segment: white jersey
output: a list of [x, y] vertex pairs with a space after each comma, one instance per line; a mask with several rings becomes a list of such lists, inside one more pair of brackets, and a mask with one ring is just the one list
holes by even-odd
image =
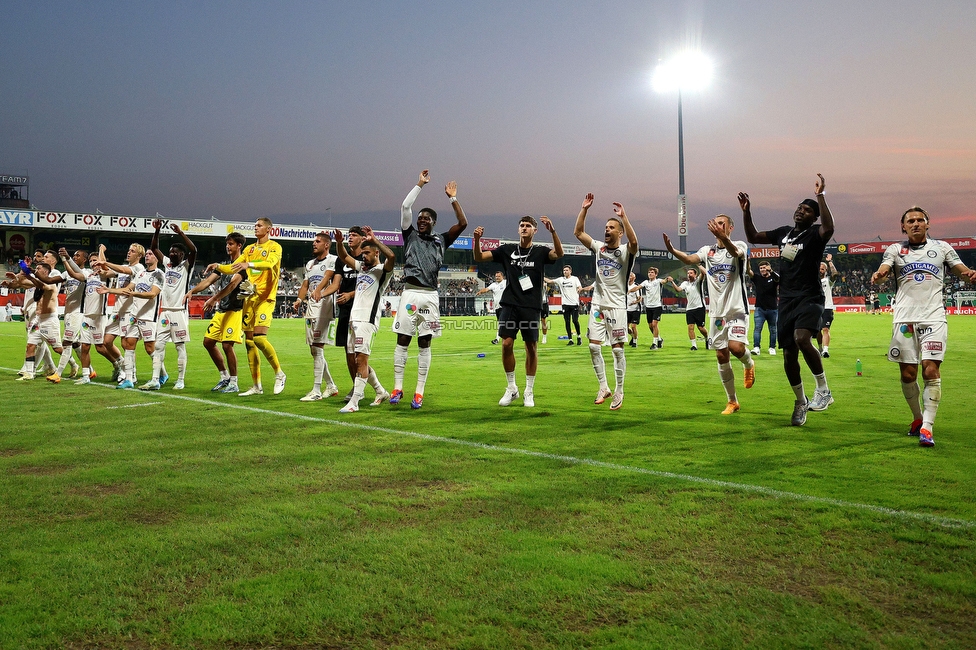
[[23, 320], [25, 324], [30, 322], [36, 314], [36, 303], [34, 295], [35, 288], [24, 289], [24, 295], [22, 309]]
[[84, 296], [85, 286], [83, 282], [78, 280], [69, 274], [66, 274], [63, 286], [65, 295], [64, 312], [65, 316], [75, 313], [81, 313], [81, 308]]
[[315, 301], [312, 297], [312, 293], [319, 284], [327, 271], [335, 271], [337, 256], [328, 253], [326, 257], [321, 260], [314, 258], [305, 264], [305, 270], [304, 281], [307, 282], [307, 313], [316, 312], [321, 308], [323, 301]]
[[92, 317], [106, 314], [107, 295], [97, 293], [98, 287], [104, 286], [101, 276], [90, 269], [90, 267], [82, 270], [86, 277], [82, 308], [82, 313], [86, 316]]
[[[127, 265], [133, 274], [119, 274], [116, 276], [115, 285], [116, 288], [123, 288], [129, 284], [136, 277], [141, 273], [145, 271], [145, 267], [140, 262], [132, 265]], [[126, 296], [120, 296], [115, 303], [116, 312], [120, 318], [131, 309], [133, 299]]]
[[[129, 315], [139, 320], [155, 321], [158, 315], [160, 300], [160, 293], [153, 298], [143, 298], [133, 297], [129, 311]], [[133, 278], [134, 291], [142, 293], [151, 291], [152, 287], [157, 286], [162, 290], [165, 283], [164, 272], [159, 268], [151, 271], [145, 269]]]
[[893, 323], [917, 323], [946, 322], [946, 317], [943, 299], [943, 287], [946, 268], [952, 268], [961, 263], [959, 256], [949, 244], [940, 240], [927, 239], [923, 244], [914, 247], [907, 242], [893, 244], [887, 248], [883, 256], [882, 265], [888, 265], [893, 269], [897, 284], [897, 289], [893, 304]]
[[186, 308], [183, 302], [183, 297], [189, 292], [192, 269], [189, 265], [189, 261], [185, 259], [177, 265], [173, 266], [170, 259], [164, 255], [163, 260], [164, 283], [161, 293], [161, 310], [185, 310]]
[[641, 306], [643, 301], [640, 290], [643, 285], [631, 284], [629, 286], [627, 311], [630, 312], [640, 311]]
[[362, 261], [355, 260], [355, 268], [358, 273], [357, 279], [356, 292], [350, 317], [350, 321], [367, 322], [373, 323], [378, 326], [380, 321], [382, 292], [392, 279], [392, 275], [385, 271], [383, 264], [378, 263], [369, 269], [364, 271]]
[[500, 309], [502, 296], [507, 286], [507, 280], [503, 280], [500, 282], [493, 282], [486, 287], [491, 291], [492, 296], [493, 308], [496, 310]]
[[685, 280], [680, 284], [679, 289], [685, 294], [687, 301], [686, 309], [691, 310], [698, 309], [704, 306], [699, 286], [699, 281], [692, 282]]
[[832, 297], [832, 289], [834, 282], [831, 278], [828, 271], [828, 274], [820, 279], [822, 289], [824, 296], [824, 310], [834, 310], [834, 305]]
[[575, 276], [571, 275], [568, 279], [564, 276], [557, 278], [552, 282], [559, 288], [561, 296], [561, 304], [564, 306], [579, 306], [579, 292], [582, 287], [580, 280]]
[[708, 311], [713, 317], [728, 318], [748, 312], [748, 307], [744, 268], [748, 254], [747, 244], [741, 240], [731, 242], [739, 251], [739, 257], [732, 256], [725, 248], [714, 246], [704, 246], [696, 252], [706, 267], [706, 279], [709, 302]]
[[666, 280], [659, 278], [652, 280], [649, 279], [644, 281], [639, 285], [644, 291], [644, 299], [643, 304], [645, 308], [651, 308], [662, 307], [662, 297], [661, 292]]
[[621, 246], [615, 249], [610, 249], [602, 242], [593, 239], [590, 247], [596, 255], [596, 270], [592, 303], [596, 308], [607, 309], [626, 309], [628, 304], [628, 280], [634, 261], [626, 246]]

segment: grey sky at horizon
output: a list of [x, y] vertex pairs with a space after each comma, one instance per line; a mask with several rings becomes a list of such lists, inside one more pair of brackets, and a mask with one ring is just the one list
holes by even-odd
[[542, 2], [475, 4], [382, 2], [360, 7], [333, 3], [204, 3], [48, 3], [10, 11], [17, 26], [1, 46], [7, 99], [0, 111], [8, 132], [0, 149], [0, 172], [30, 172], [32, 202], [44, 210], [165, 215], [172, 218], [246, 220], [269, 215], [282, 222], [326, 224], [326, 207], [338, 226], [369, 219], [376, 228], [395, 229], [400, 202], [422, 168], [431, 168], [433, 180], [418, 202], [451, 216], [442, 186], [453, 178], [471, 225], [486, 225], [486, 236], [513, 237], [520, 214], [551, 215], [564, 241], [572, 238], [572, 221], [586, 191], [597, 195], [587, 229], [598, 233], [615, 200], [625, 204], [644, 247], [662, 247], [661, 231], [677, 239], [677, 96], [653, 93], [649, 78], [656, 63], [686, 44], [698, 45], [716, 61], [716, 78], [708, 90], [684, 96], [685, 155], [691, 248], [711, 241], [703, 224], [720, 211], [738, 217], [737, 191], [749, 192], [759, 228], [787, 224], [798, 201], [813, 194], [817, 171], [826, 175], [828, 201], [838, 223], [837, 242], [897, 238], [900, 213], [917, 202], [932, 214], [934, 236], [976, 235], [976, 125], [972, 119], [976, 93], [976, 3], [842, 2], [829, 0], [815, 6], [767, 2], [621, 2], [581, 6]]

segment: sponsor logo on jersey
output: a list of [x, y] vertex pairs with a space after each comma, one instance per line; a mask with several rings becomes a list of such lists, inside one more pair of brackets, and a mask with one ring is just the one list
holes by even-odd
[[913, 262], [905, 265], [901, 270], [901, 275], [904, 276], [911, 274], [927, 272], [938, 277], [942, 269], [938, 266], [927, 262]]
[[940, 341], [927, 341], [923, 343], [922, 349], [927, 351], [934, 352], [943, 352], [943, 343]]
[[715, 320], [714, 318], [714, 325], [716, 329], [721, 330], [725, 327], [725, 323], [724, 319], [720, 318], [716, 318]]
[[738, 335], [745, 336], [747, 332], [745, 326], [735, 326], [731, 328], [731, 335]]
[[914, 331], [912, 324], [902, 324], [899, 329], [900, 333], [906, 338], [912, 338]]

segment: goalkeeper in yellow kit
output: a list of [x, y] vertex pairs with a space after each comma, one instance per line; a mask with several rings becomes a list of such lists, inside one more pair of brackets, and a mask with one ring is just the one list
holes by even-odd
[[233, 274], [247, 269], [247, 277], [253, 288], [253, 292], [245, 301], [243, 311], [243, 328], [248, 362], [254, 384], [250, 389], [238, 394], [243, 397], [262, 393], [259, 350], [267, 359], [275, 372], [274, 395], [284, 391], [286, 376], [282, 370], [275, 350], [267, 338], [276, 304], [276, 298], [281, 269], [282, 250], [280, 245], [270, 239], [270, 230], [273, 224], [270, 219], [263, 217], [257, 220], [254, 227], [256, 242], [245, 247], [243, 253], [231, 264], [214, 265], [215, 269], [223, 274]]

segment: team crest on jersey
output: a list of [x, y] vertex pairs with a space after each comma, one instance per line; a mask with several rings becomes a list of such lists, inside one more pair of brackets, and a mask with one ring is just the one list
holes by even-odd
[[910, 324], [902, 324], [899, 329], [900, 333], [906, 338], [912, 338], [914, 333], [913, 326]]
[[267, 257], [268, 253], [267, 251], [262, 251], [262, 257]]
[[936, 258], [938, 255], [937, 251], [933, 250], [929, 250], [926, 255], [930, 258]]
[[260, 320], [266, 320], [267, 318], [267, 314], [263, 314], [263, 312], [260, 316]]
[[234, 333], [234, 329], [232, 328], [227, 328], [226, 333], [227, 335], [231, 335]]
[[894, 347], [890, 349], [888, 354], [891, 358], [895, 359], [899, 358], [901, 353], [899, 348], [895, 347]]

